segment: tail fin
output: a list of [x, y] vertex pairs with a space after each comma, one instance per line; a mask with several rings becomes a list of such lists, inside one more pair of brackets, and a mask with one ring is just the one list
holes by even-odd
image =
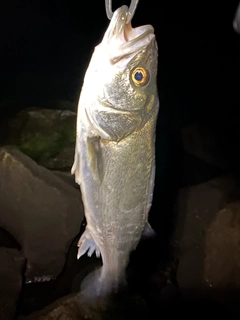
[[92, 302], [98, 300], [106, 300], [113, 294], [117, 293], [119, 289], [126, 285], [125, 277], [115, 274], [111, 272], [105, 272], [104, 267], [102, 267], [94, 271], [84, 278], [81, 284], [80, 291], [86, 300]]

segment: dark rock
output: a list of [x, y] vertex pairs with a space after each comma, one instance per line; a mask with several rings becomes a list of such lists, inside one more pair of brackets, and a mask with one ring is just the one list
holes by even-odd
[[176, 300], [178, 298], [179, 294], [178, 288], [171, 283], [171, 281], [168, 281], [166, 286], [162, 289], [160, 296], [160, 298], [161, 300], [166, 302], [168, 301], [170, 302]]
[[56, 100], [49, 99], [51, 100], [47, 101], [46, 101], [40, 105], [40, 107], [46, 109], [63, 110], [76, 110], [76, 108], [78, 101], [72, 102], [74, 101], [64, 100], [54, 99]]
[[233, 297], [233, 293], [240, 293], [240, 250], [239, 246], [240, 240], [240, 201], [240, 191], [237, 183], [231, 176], [224, 176], [212, 180], [202, 184], [186, 188], [180, 191], [178, 205], [178, 215], [176, 223], [175, 242], [179, 258], [179, 262], [177, 272], [177, 281], [182, 294], [190, 297], [194, 295], [205, 297], [211, 297], [229, 302], [229, 296]]
[[216, 177], [222, 176], [222, 175], [226, 174], [227, 170], [220, 167], [212, 163], [208, 162], [207, 162], [196, 156], [192, 155], [188, 153], [185, 153], [182, 158], [182, 172], [181, 187], [184, 187], [192, 185], [200, 184], [204, 182], [208, 181]]
[[[25, 318], [27, 320], [52, 320], [56, 319], [69, 320], [79, 320], [86, 319], [86, 318], [83, 314], [78, 300], [79, 300], [78, 294], [72, 294], [74, 295], [67, 296], [54, 302], [53, 304], [48, 306], [42, 310], [31, 314], [31, 315]], [[99, 316], [94, 318], [94, 320], [101, 319]]]
[[221, 168], [225, 166], [223, 155], [221, 153], [220, 143], [218, 134], [216, 130], [214, 130], [213, 126], [202, 125], [198, 124], [194, 124], [189, 126], [182, 129], [182, 139], [185, 152], [205, 161], [206, 163], [213, 164]]
[[0, 224], [6, 230], [16, 239], [21, 246], [24, 257], [27, 259], [26, 280], [28, 282], [54, 278], [60, 273], [63, 267], [69, 246], [80, 230], [80, 226], [83, 219], [83, 209], [79, 191], [73, 188], [48, 170], [38, 165], [32, 160], [18, 150], [10, 148], [0, 148], [0, 170], [1, 174], [0, 187]]
[[104, 301], [100, 300], [96, 303], [93, 304], [88, 302], [79, 294], [72, 294], [56, 301], [51, 305], [38, 312], [32, 314], [25, 319], [28, 320], [52, 320], [56, 319], [71, 320], [79, 320], [83, 319], [96, 320], [119, 320], [134, 319], [145, 320], [153, 318], [147, 307], [145, 302], [140, 295], [131, 293], [123, 293]]
[[76, 113], [68, 110], [55, 110], [35, 108], [27, 108], [29, 109], [22, 110], [14, 119], [10, 121], [9, 128], [9, 138], [7, 142], [8, 144], [16, 146], [24, 153], [41, 165], [50, 169], [63, 170], [70, 170], [73, 162], [75, 145]]
[[[183, 129], [182, 130], [182, 139], [185, 152], [189, 155], [192, 155], [202, 160], [206, 163], [217, 168], [233, 174], [239, 179], [240, 177], [239, 163], [240, 159], [240, 150], [239, 143], [240, 133], [238, 120], [240, 112], [237, 106], [234, 110], [228, 109], [229, 114], [226, 117], [225, 113], [221, 115], [222, 119], [220, 123], [219, 121], [200, 124], [194, 124]], [[220, 175], [225, 173], [219, 173]]]
[[55, 174], [56, 176], [60, 178], [65, 182], [69, 184], [71, 186], [75, 188], [80, 190], [79, 183], [78, 185], [75, 181], [75, 175], [72, 175], [70, 172], [70, 171], [63, 172], [63, 171], [52, 170], [51, 172]]
[[240, 218], [240, 201], [236, 202], [233, 202], [227, 205], [217, 213], [215, 218], [212, 222], [207, 230], [205, 241], [205, 249], [204, 272], [205, 277], [207, 282], [211, 288], [225, 288], [226, 284], [230, 288], [238, 289], [240, 292]]
[[21, 250], [21, 246], [20, 245], [12, 235], [7, 232], [7, 231], [0, 227], [0, 247], [11, 248], [19, 250]]
[[22, 277], [24, 269], [25, 264], [25, 260], [18, 250], [14, 249], [0, 247], [0, 262], [1, 260], [0, 267], [0, 320], [9, 320], [14, 319], [16, 311], [18, 298], [21, 291], [22, 285]]

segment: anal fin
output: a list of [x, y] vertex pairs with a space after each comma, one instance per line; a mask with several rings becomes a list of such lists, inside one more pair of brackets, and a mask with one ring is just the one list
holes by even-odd
[[152, 238], [156, 236], [156, 233], [152, 228], [149, 223], [150, 222], [147, 222], [143, 231], [142, 236], [144, 238]]
[[90, 258], [95, 251], [97, 257], [99, 258], [101, 254], [99, 248], [92, 237], [87, 229], [86, 229], [80, 238], [78, 242], [78, 247], [79, 247], [78, 251], [77, 258], [78, 259], [87, 252], [87, 254]]

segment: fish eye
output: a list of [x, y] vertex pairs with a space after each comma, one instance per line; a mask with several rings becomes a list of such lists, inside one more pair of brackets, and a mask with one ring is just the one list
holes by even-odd
[[132, 70], [131, 77], [133, 82], [137, 87], [141, 87], [147, 84], [149, 80], [149, 74], [147, 70], [143, 67], [138, 67]]

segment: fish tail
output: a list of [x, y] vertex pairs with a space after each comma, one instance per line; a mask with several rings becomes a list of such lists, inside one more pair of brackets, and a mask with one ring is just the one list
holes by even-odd
[[94, 301], [96, 299], [102, 298], [106, 298], [116, 293], [123, 287], [126, 285], [125, 274], [121, 274], [117, 271], [110, 270], [106, 270], [103, 263], [102, 267], [92, 272], [83, 280], [81, 284], [80, 291], [85, 298], [90, 301]]

